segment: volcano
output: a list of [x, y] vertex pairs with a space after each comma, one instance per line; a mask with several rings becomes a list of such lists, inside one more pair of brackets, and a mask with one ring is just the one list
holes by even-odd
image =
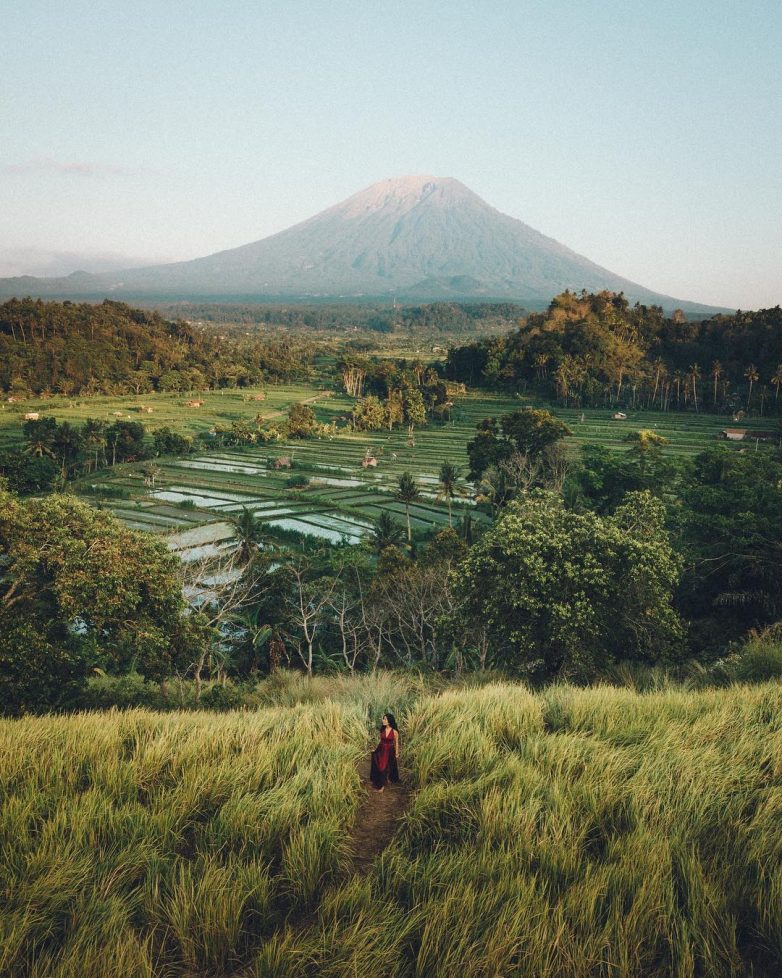
[[516, 219], [492, 207], [462, 183], [451, 177], [407, 176], [379, 182], [295, 226], [255, 242], [193, 260], [98, 274], [76, 272], [64, 278], [49, 279], [27, 276], [0, 280], [0, 294], [69, 297], [163, 298], [173, 300], [344, 300], [396, 298], [407, 300], [513, 300], [537, 309], [566, 289], [623, 292], [632, 301], [706, 313], [714, 309], [663, 295], [611, 272]]

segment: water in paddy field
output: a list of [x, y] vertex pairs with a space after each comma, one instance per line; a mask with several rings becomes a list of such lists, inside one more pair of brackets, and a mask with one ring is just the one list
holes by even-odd
[[179, 549], [175, 551], [180, 560], [185, 564], [204, 559], [209, 559], [226, 556], [236, 549], [236, 544], [233, 540], [229, 540], [219, 543], [211, 543], [198, 546]]
[[362, 536], [345, 532], [339, 532], [335, 530], [305, 522], [299, 519], [283, 518], [268, 521], [268, 525], [285, 530], [292, 530], [306, 535], [320, 538], [333, 543], [339, 543], [346, 539], [349, 544], [359, 544]]
[[218, 460], [178, 460], [172, 465], [178, 468], [187, 468], [218, 473], [224, 473], [254, 475], [266, 478], [269, 474], [268, 469], [253, 465], [238, 464], [231, 462], [222, 462]]
[[342, 487], [351, 488], [356, 487], [360, 488], [366, 485], [366, 480], [355, 478], [343, 478], [319, 476], [312, 480], [311, 484], [315, 487], [322, 485], [337, 487]]
[[166, 542], [170, 550], [180, 550], [229, 540], [233, 538], [235, 531], [233, 525], [226, 522], [217, 522], [194, 527], [168, 536]]
[[227, 512], [229, 513], [240, 512], [245, 508], [254, 514], [262, 520], [269, 516], [279, 516], [288, 515], [297, 511], [297, 509], [289, 506], [281, 506], [277, 503], [263, 503], [250, 502], [243, 504], [227, 505], [221, 508], [221, 512]]
[[149, 497], [159, 501], [177, 503], [192, 500], [195, 505], [204, 508], [217, 508], [233, 502], [252, 502], [252, 497], [237, 494], [221, 492], [219, 496], [203, 493], [197, 490], [190, 490], [186, 487], [179, 487], [162, 490], [153, 490], [149, 491]]

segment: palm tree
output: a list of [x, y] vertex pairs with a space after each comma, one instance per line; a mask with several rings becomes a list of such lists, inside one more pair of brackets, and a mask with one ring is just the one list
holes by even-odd
[[464, 515], [458, 528], [459, 535], [464, 542], [469, 546], [473, 544], [475, 537], [475, 530], [471, 513], [468, 510]]
[[747, 366], [743, 376], [749, 381], [749, 387], [747, 403], [747, 410], [749, 410], [753, 383], [759, 379], [759, 375], [756, 366], [752, 363]]
[[402, 540], [404, 531], [402, 526], [393, 519], [389, 512], [383, 511], [375, 522], [374, 526], [371, 532], [371, 537], [374, 549], [379, 554], [388, 547], [397, 546]]
[[239, 554], [244, 561], [250, 561], [257, 554], [263, 535], [260, 522], [247, 507], [242, 507], [241, 512], [230, 520], [236, 530], [236, 536], [239, 546]]
[[664, 367], [662, 358], [658, 357], [654, 360], [655, 374], [654, 386], [651, 398], [651, 406], [653, 408], [661, 378], [664, 372]]
[[534, 363], [536, 369], [538, 380], [546, 379], [547, 375], [547, 367], [550, 357], [544, 353], [540, 353], [535, 356]]
[[99, 453], [102, 453], [105, 461], [105, 434], [107, 425], [105, 421], [98, 419], [87, 419], [82, 428], [82, 433], [85, 444], [90, 451], [94, 451], [94, 469], [97, 470]]
[[700, 376], [700, 369], [699, 364], [695, 363], [690, 366], [690, 378], [692, 382], [692, 387], [695, 410], [698, 411], [697, 392], [697, 381]]
[[714, 360], [711, 366], [711, 374], [714, 382], [713, 395], [713, 406], [716, 406], [718, 381], [722, 374], [723, 368], [719, 360]]
[[777, 366], [775, 374], [771, 377], [771, 382], [775, 387], [775, 405], [778, 401], [779, 389], [782, 384], [782, 362]]
[[406, 471], [399, 476], [396, 498], [405, 505], [407, 522], [407, 527], [408, 543], [412, 545], [412, 536], [410, 516], [410, 504], [416, 500], [419, 496], [420, 492], [410, 472]]
[[680, 400], [680, 392], [681, 382], [683, 378], [682, 370], [675, 370], [673, 376], [674, 382], [676, 386], [677, 406], [677, 410], [679, 408]]
[[24, 452], [39, 458], [45, 456], [54, 458], [54, 454], [52, 440], [45, 431], [32, 436]]
[[449, 526], [452, 526], [452, 499], [459, 492], [458, 485], [460, 477], [460, 473], [456, 466], [445, 461], [441, 466], [439, 474], [439, 483], [440, 487], [437, 494], [438, 498], [443, 498], [447, 500], [449, 519]]

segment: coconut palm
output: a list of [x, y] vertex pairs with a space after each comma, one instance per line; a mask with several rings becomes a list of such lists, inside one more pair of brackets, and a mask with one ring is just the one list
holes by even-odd
[[751, 398], [753, 383], [759, 379], [759, 375], [756, 367], [754, 363], [750, 363], [744, 372], [744, 376], [749, 382], [749, 386], [747, 404], [747, 409], [749, 409]]
[[398, 522], [394, 520], [390, 513], [383, 511], [375, 522], [371, 534], [371, 538], [374, 549], [379, 554], [388, 547], [393, 546], [397, 546], [402, 540], [404, 533], [404, 529]]
[[699, 365], [695, 363], [690, 366], [690, 371], [689, 376], [691, 380], [695, 410], [698, 411], [697, 392], [697, 382], [701, 374]]
[[408, 543], [412, 544], [412, 534], [410, 516], [410, 504], [414, 502], [419, 496], [420, 492], [410, 472], [406, 471], [399, 476], [396, 498], [405, 505], [406, 512]]
[[782, 362], [777, 366], [775, 374], [771, 377], [771, 382], [775, 387], [775, 405], [778, 400], [779, 389], [782, 384]]
[[673, 380], [676, 386], [677, 409], [679, 408], [680, 402], [680, 394], [681, 384], [684, 376], [681, 370], [675, 370], [673, 376]]
[[438, 499], [445, 499], [448, 506], [449, 524], [452, 528], [452, 501], [455, 495], [459, 494], [460, 490], [458, 485], [460, 478], [460, 473], [457, 467], [450, 463], [444, 462], [441, 466], [439, 474], [439, 489], [437, 495]]
[[239, 546], [239, 553], [242, 560], [250, 562], [256, 555], [263, 537], [261, 523], [247, 507], [242, 507], [241, 512], [231, 519], [236, 532], [236, 536]]
[[87, 419], [82, 427], [82, 433], [85, 445], [90, 452], [94, 454], [92, 463], [97, 471], [99, 455], [102, 453], [105, 465], [105, 448], [106, 422], [100, 419]]
[[723, 372], [723, 368], [719, 360], [714, 360], [711, 366], [711, 375], [713, 379], [713, 406], [716, 406], [717, 400], [717, 389], [719, 380]]

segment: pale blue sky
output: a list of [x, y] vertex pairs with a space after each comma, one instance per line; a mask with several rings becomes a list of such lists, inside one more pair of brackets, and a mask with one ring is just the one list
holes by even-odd
[[2, 4], [0, 107], [0, 274], [35, 250], [119, 254], [158, 260], [189, 258], [259, 239], [308, 216], [385, 177], [418, 172], [457, 177], [495, 206], [630, 279], [680, 298], [746, 308], [782, 303], [782, 5], [776, 0], [519, 0], [515, 2], [299, 0], [276, 2], [216, 0], [57, 3], [28, 0]]

